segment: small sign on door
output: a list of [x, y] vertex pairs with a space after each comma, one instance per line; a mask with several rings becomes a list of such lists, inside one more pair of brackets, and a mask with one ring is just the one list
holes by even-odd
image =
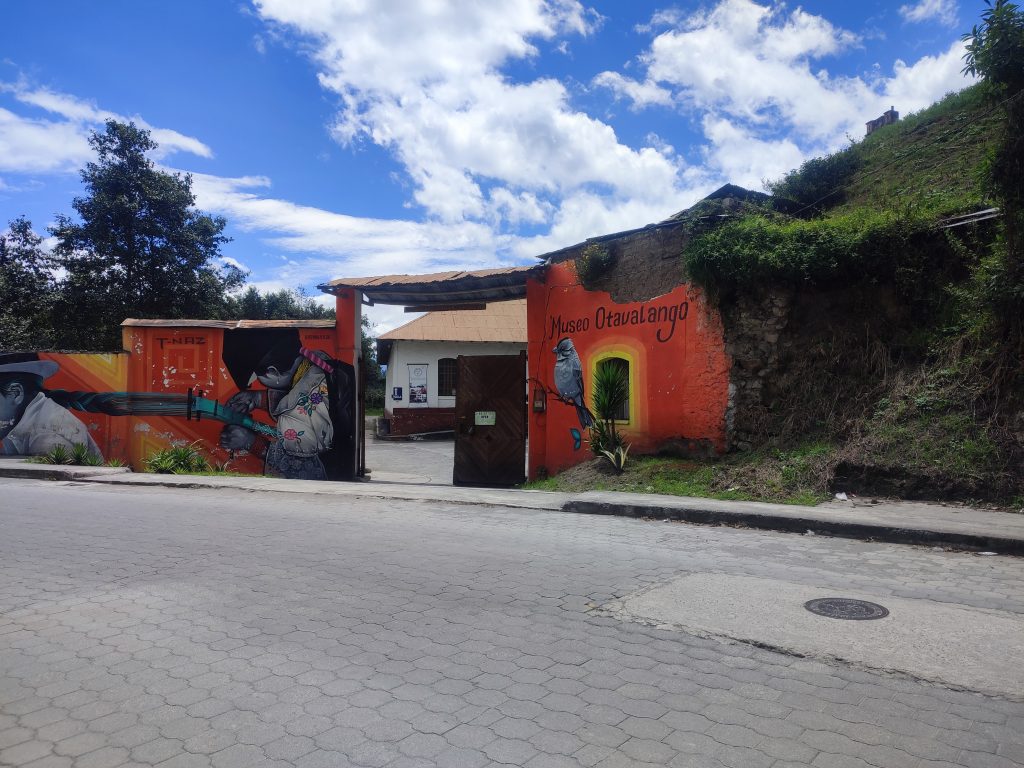
[[474, 415], [474, 426], [494, 426], [496, 423], [496, 411], [476, 411]]

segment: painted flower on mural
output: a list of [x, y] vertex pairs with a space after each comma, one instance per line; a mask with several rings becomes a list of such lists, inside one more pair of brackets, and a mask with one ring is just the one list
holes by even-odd
[[303, 394], [299, 396], [296, 402], [296, 410], [304, 411], [307, 415], [311, 415], [317, 406], [325, 402], [328, 391], [326, 382], [322, 382], [319, 386], [313, 389], [307, 394]]

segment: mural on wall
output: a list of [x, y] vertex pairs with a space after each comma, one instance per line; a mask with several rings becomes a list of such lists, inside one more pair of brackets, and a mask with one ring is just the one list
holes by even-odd
[[[354, 374], [353, 366], [331, 359], [327, 352], [302, 347], [297, 331], [282, 336], [253, 364], [252, 359], [259, 348], [254, 349], [249, 339], [235, 339], [229, 334], [225, 340], [224, 361], [240, 389], [223, 403], [230, 411], [246, 416], [262, 410], [274, 421], [274, 427], [258, 420], [227, 424], [219, 435], [219, 446], [230, 452], [247, 451], [264, 459], [265, 475], [278, 477], [315, 480], [336, 479], [342, 474], [340, 464], [335, 457], [335, 424], [338, 419], [347, 425], [352, 421], [347, 404], [352, 393]], [[253, 381], [258, 381], [266, 389], [249, 389]]]
[[676, 449], [672, 446], [700, 445], [702, 450], [725, 450], [730, 367], [720, 318], [697, 286], [679, 284], [661, 295], [637, 302], [615, 302], [608, 292], [583, 288], [570, 261], [551, 264], [543, 278], [527, 281], [529, 353], [529, 369], [536, 382], [562, 402], [530, 412], [530, 478], [561, 471], [590, 457], [580, 446], [594, 419], [590, 412], [595, 377], [600, 366], [616, 365], [628, 376], [628, 401], [614, 422], [624, 430], [636, 455]]
[[43, 455], [60, 446], [70, 451], [77, 445], [84, 445], [91, 454], [102, 460], [102, 453], [85, 424], [66, 408], [66, 392], [48, 392], [44, 387], [44, 382], [58, 372], [60, 367], [56, 362], [39, 359], [37, 354], [0, 354], [0, 453], [11, 455]]
[[[213, 464], [228, 470], [302, 479], [350, 479], [354, 476], [356, 424], [355, 409], [356, 384], [353, 365], [333, 359], [334, 329], [306, 328], [174, 328], [133, 326], [124, 337], [131, 354], [0, 354], [0, 453], [42, 456], [58, 444], [70, 449], [79, 442], [101, 458], [116, 457], [142, 470], [146, 458], [167, 446], [191, 444], [205, 452]], [[45, 380], [56, 380], [68, 389], [43, 388]]]
[[556, 359], [553, 370], [554, 383], [559, 399], [563, 402], [574, 406], [579, 423], [580, 428], [571, 427], [569, 431], [573, 445], [573, 450], [579, 450], [582, 444], [582, 429], [588, 429], [593, 423], [593, 418], [586, 404], [583, 370], [580, 358], [571, 339], [566, 337], [559, 340], [557, 344], [552, 350]]

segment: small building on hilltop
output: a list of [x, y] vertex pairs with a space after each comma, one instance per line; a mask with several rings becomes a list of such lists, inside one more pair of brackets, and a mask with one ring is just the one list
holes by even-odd
[[900, 115], [892, 105], [889, 110], [885, 112], [879, 117], [866, 123], [866, 135], [870, 135], [875, 131], [885, 126], [898, 122]]

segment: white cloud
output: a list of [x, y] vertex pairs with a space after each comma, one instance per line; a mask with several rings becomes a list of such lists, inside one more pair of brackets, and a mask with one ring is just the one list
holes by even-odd
[[212, 150], [200, 140], [174, 130], [153, 126], [139, 116], [126, 116], [101, 109], [91, 102], [45, 88], [31, 88], [25, 82], [10, 83], [0, 82], [0, 93], [7, 93], [20, 103], [38, 108], [64, 120], [29, 118], [0, 108], [0, 170], [4, 169], [4, 148], [23, 153], [21, 157], [7, 157], [7, 164], [21, 166], [8, 168], [22, 172], [61, 171], [79, 167], [93, 155], [87, 140], [92, 131], [107, 120], [130, 121], [150, 132], [153, 139], [159, 146], [152, 156], [162, 159], [178, 152], [209, 158], [213, 156]]
[[593, 78], [593, 84], [613, 91], [617, 97], [629, 100], [634, 108], [640, 108], [655, 105], [667, 106], [673, 104], [673, 95], [671, 90], [663, 87], [652, 81], [640, 82], [626, 77], [617, 72], [606, 71], [599, 74]]
[[891, 76], [877, 74], [871, 79], [831, 74], [820, 63], [859, 44], [858, 36], [800, 8], [791, 11], [784, 4], [762, 5], [752, 0], [722, 0], [708, 10], [688, 15], [661, 15], [646, 28], [672, 27], [654, 35], [649, 48], [638, 59], [642, 76], [633, 79], [617, 72], [603, 72], [593, 80], [639, 108], [664, 106], [667, 94], [674, 108], [700, 114], [707, 143], [703, 149], [707, 172], [740, 184], [757, 186], [756, 180], [776, 177], [811, 156], [835, 150], [850, 136], [863, 136], [864, 123], [892, 105], [904, 113], [917, 110], [970, 83], [961, 73], [962, 42], [954, 41], [946, 52], [909, 64], [896, 60]]
[[670, 198], [655, 200], [636, 199], [624, 202], [611, 200], [595, 193], [582, 191], [563, 198], [548, 232], [539, 236], [518, 238], [511, 243], [512, 252], [521, 259], [544, 254], [595, 236], [633, 229], [662, 220], [697, 201], [720, 184], [702, 178], [694, 180], [694, 185], [678, 188]]
[[883, 81], [883, 96], [881, 106], [883, 110], [891, 105], [898, 105], [897, 109], [904, 113], [921, 110], [933, 103], [942, 96], [966, 84], [962, 74], [964, 48], [962, 42], [956, 41], [946, 52], [933, 56], [926, 56], [914, 63], [909, 65], [901, 60], [895, 61], [893, 77]]
[[70, 172], [80, 168], [92, 155], [86, 136], [77, 124], [27, 118], [0, 107], [0, 171], [17, 173]]
[[676, 196], [679, 162], [650, 147], [632, 148], [620, 142], [610, 126], [572, 107], [565, 86], [553, 79], [540, 77], [527, 82], [511, 82], [500, 69], [512, 61], [536, 57], [538, 43], [557, 43], [557, 36], [586, 35], [597, 21], [575, 0], [516, 0], [499, 4], [470, 1], [438, 3], [376, 2], [315, 2], [298, 4], [284, 0], [256, 0], [259, 13], [270, 22], [293, 29], [313, 42], [321, 85], [340, 96], [342, 107], [332, 130], [342, 143], [368, 140], [393, 152], [414, 182], [413, 199], [433, 217], [445, 222], [496, 221], [511, 225], [555, 220], [559, 198], [580, 193], [595, 185], [608, 190], [606, 205], [632, 206], [637, 198], [651, 202]]
[[268, 234], [265, 242], [287, 252], [305, 255], [301, 260], [286, 260], [273, 277], [289, 286], [306, 285], [339, 277], [395, 273], [428, 272], [491, 266], [504, 260], [500, 253], [507, 251], [508, 240], [497, 236], [485, 224], [466, 222], [455, 224], [360, 218], [296, 204], [257, 193], [270, 185], [264, 177], [225, 178], [193, 173], [193, 190], [200, 208], [226, 214], [234, 225], [244, 230]]
[[902, 5], [898, 11], [905, 21], [913, 23], [919, 23], [934, 20], [948, 27], [955, 27], [958, 23], [958, 6], [956, 0], [920, 0], [915, 4]]
[[652, 16], [649, 23], [635, 25], [634, 30], [639, 33], [647, 33], [651, 32], [657, 28], [666, 27], [672, 27], [678, 25], [685, 17], [682, 11], [677, 8], [673, 7], [656, 11]]
[[423, 313], [406, 313], [403, 307], [391, 305], [375, 305], [369, 307], [363, 306], [363, 314], [369, 319], [371, 326], [371, 335], [375, 337], [401, 326], [423, 316]]
[[779, 178], [788, 171], [799, 166], [805, 158], [805, 152], [790, 139], [766, 140], [758, 137], [737, 123], [722, 117], [707, 116], [703, 122], [704, 133], [710, 142], [705, 151], [709, 165], [719, 170], [722, 176], [731, 182], [750, 189], [761, 189], [763, 181]]

